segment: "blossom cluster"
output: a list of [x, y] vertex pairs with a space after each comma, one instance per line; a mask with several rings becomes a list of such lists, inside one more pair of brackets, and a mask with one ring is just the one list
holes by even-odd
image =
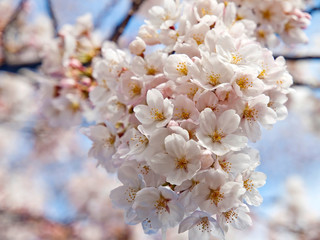
[[179, 225], [179, 233], [189, 231], [189, 239], [208, 239], [212, 236], [223, 239], [230, 226], [239, 229], [244, 229], [251, 224], [248, 205], [259, 206], [263, 200], [257, 189], [265, 184], [266, 175], [255, 170], [260, 163], [258, 151], [248, 146], [248, 141], [254, 142], [260, 139], [261, 127], [270, 128], [278, 121], [286, 118], [287, 112], [285, 105], [292, 79], [286, 69], [283, 57], [273, 58], [271, 51], [261, 46], [252, 36], [254, 22], [247, 20], [238, 20], [237, 15], [240, 10], [235, 3], [219, 3], [215, 0], [205, 1], [183, 1], [165, 0], [163, 6], [154, 6], [149, 11], [149, 18], [139, 30], [138, 36], [129, 46], [131, 53], [118, 49], [110, 43], [105, 43], [102, 49], [102, 57], [94, 61], [93, 74], [98, 84], [90, 93], [90, 99], [95, 107], [98, 124], [83, 129], [83, 133], [87, 135], [94, 143], [88, 155], [95, 158], [110, 172], [117, 172], [122, 185], [111, 192], [110, 196], [115, 205], [125, 210], [125, 219], [128, 224], [141, 223], [145, 232], [149, 234]]
[[52, 23], [47, 16], [41, 15], [31, 20], [30, 16], [34, 6], [29, 0], [22, 3], [20, 11], [14, 15], [14, 1], [6, 0], [0, 1], [0, 29], [1, 33], [0, 46], [0, 63], [4, 62], [11, 65], [31, 63], [35, 63], [40, 61], [42, 47], [50, 42], [54, 32]]
[[43, 60], [41, 68], [43, 79], [40, 83], [42, 98], [42, 113], [52, 126], [57, 127], [68, 127], [78, 125], [82, 122], [83, 118], [90, 119], [92, 107], [88, 99], [90, 90], [94, 88], [95, 82], [92, 76], [92, 59], [96, 56], [100, 54], [100, 40], [92, 33], [93, 27], [90, 15], [86, 15], [78, 19], [75, 26], [66, 25], [60, 30], [58, 38], [54, 39], [51, 43], [44, 47], [43, 54]]
[[249, 19], [255, 22], [256, 26], [254, 30], [254, 34], [258, 41], [270, 47], [278, 46], [279, 42], [277, 35], [287, 44], [305, 43], [309, 40], [303, 31], [310, 23], [311, 15], [303, 11], [304, 5], [305, 5], [303, 0], [285, 0], [287, 1], [277, 0], [258, 1], [250, 0], [230, 0], [238, 5], [238, 9], [236, 19], [241, 20]]

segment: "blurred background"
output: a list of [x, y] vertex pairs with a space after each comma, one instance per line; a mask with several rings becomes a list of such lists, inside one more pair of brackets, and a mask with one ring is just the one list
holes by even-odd
[[[51, 46], [60, 46], [62, 42], [52, 40], [60, 38], [65, 24], [76, 24], [79, 17], [90, 13], [93, 25], [86, 26], [87, 20], [77, 24], [87, 31], [74, 35], [78, 38], [86, 38], [86, 47], [92, 49], [103, 41], [117, 38], [120, 47], [126, 47], [135, 37], [148, 9], [157, 1], [149, 0], [133, 3], [129, 0], [0, 0], [0, 240], [67, 240], [71, 239], [90, 240], [161, 239], [158, 235], [144, 236], [141, 226], [126, 226], [121, 211], [113, 208], [108, 197], [110, 191], [119, 184], [114, 175], [107, 174], [105, 170], [96, 166], [96, 160], [88, 159], [87, 154], [91, 144], [89, 140], [79, 132], [80, 127], [90, 125], [90, 113], [80, 124], [52, 123], [52, 112], [48, 113], [47, 93], [55, 90], [54, 80], [59, 75], [57, 70], [48, 70], [45, 65], [61, 67], [50, 58], [58, 49], [47, 49]], [[285, 55], [288, 67], [294, 79], [294, 86], [288, 102], [289, 115], [285, 120], [276, 124], [272, 130], [264, 130], [261, 141], [252, 145], [261, 152], [261, 165], [258, 170], [267, 174], [267, 184], [259, 190], [265, 201], [260, 207], [251, 208], [254, 225], [244, 232], [231, 231], [227, 239], [284, 240], [320, 240], [320, 57], [320, 0], [308, 1], [306, 9], [312, 16], [312, 23], [306, 31], [310, 42], [305, 45], [287, 46], [281, 45], [273, 50], [275, 55]], [[81, 61], [81, 81], [85, 83], [91, 80], [90, 71], [90, 60], [99, 53], [97, 49], [88, 59]], [[120, 37], [115, 34], [125, 21], [129, 21]], [[172, 230], [167, 239], [186, 239], [186, 235], [177, 237]], [[128, 11], [135, 6], [135, 14], [128, 18]], [[81, 93], [87, 93], [82, 88]]]

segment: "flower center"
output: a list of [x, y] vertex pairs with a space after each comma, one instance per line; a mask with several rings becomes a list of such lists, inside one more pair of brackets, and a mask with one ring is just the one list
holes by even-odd
[[204, 38], [203, 34], [201, 34], [197, 33], [199, 34], [194, 34], [192, 35], [193, 39], [197, 42], [198, 45], [202, 44], [204, 42]]
[[158, 72], [157, 71], [154, 67], [155, 66], [150, 66], [146, 67], [147, 76], [148, 75], [154, 75]]
[[126, 189], [125, 193], [126, 195], [126, 199], [128, 203], [130, 203], [134, 202], [136, 195], [136, 193], [141, 189], [135, 189], [131, 187], [127, 188], [129, 189]]
[[250, 179], [248, 179], [244, 181], [243, 185], [246, 190], [250, 192], [252, 192], [252, 191], [254, 187], [253, 181]]
[[242, 62], [242, 57], [237, 54], [232, 54], [232, 58], [231, 63], [234, 64], [238, 64], [241, 60]]
[[130, 96], [133, 97], [134, 97], [141, 94], [141, 90], [140, 86], [136, 83], [133, 83], [133, 82], [129, 84], [130, 90]]
[[231, 167], [232, 163], [228, 162], [224, 159], [223, 160], [219, 160], [219, 164], [224, 171], [228, 173], [230, 173], [231, 169]]
[[190, 115], [189, 111], [188, 113], [183, 107], [180, 112], [175, 114], [175, 116], [181, 119], [189, 119]]
[[240, 88], [242, 90], [248, 89], [248, 88], [253, 86], [253, 82], [249, 82], [249, 79], [246, 77], [242, 77], [238, 79], [237, 80], [236, 82], [237, 84]]
[[183, 158], [176, 159], [176, 169], [184, 169], [187, 173], [187, 166], [189, 162], [185, 157], [181, 157]]
[[187, 74], [188, 76], [188, 70], [186, 62], [179, 62], [177, 66], [176, 70], [181, 73], [181, 74], [186, 76]]
[[267, 9], [263, 11], [261, 11], [262, 18], [268, 21], [270, 21], [272, 16], [272, 14], [270, 10], [271, 9]]
[[196, 225], [198, 226], [200, 231], [205, 232], [211, 232], [212, 230], [211, 231], [209, 222], [208, 217], [203, 217], [202, 219], [201, 217], [201, 221]]
[[111, 135], [109, 138], [105, 139], [105, 143], [107, 146], [112, 147], [114, 145], [116, 138], [114, 135]]
[[150, 114], [151, 114], [153, 119], [159, 121], [161, 121], [165, 119], [165, 118], [162, 112], [161, 113], [158, 109], [154, 108], [151, 108]]
[[216, 131], [210, 136], [213, 142], [219, 142], [220, 144], [222, 137], [223, 139], [223, 132], [218, 130], [214, 130]]
[[78, 112], [79, 110], [80, 112], [80, 104], [77, 102], [71, 102], [69, 106], [69, 109], [74, 113]]
[[168, 211], [166, 212], [170, 213], [170, 210], [167, 204], [169, 200], [164, 198], [161, 194], [160, 197], [156, 202], [154, 205], [156, 209], [156, 213], [158, 214], [162, 214], [164, 211]]
[[266, 69], [263, 69], [258, 76], [259, 79], [264, 79], [266, 75]]
[[232, 210], [231, 210], [227, 212], [224, 212], [223, 215], [225, 216], [226, 220], [227, 223], [231, 223], [233, 221], [238, 218], [238, 214], [236, 213]]
[[251, 108], [247, 105], [249, 104], [247, 104], [243, 112], [243, 114], [244, 118], [245, 118], [250, 121], [255, 121], [257, 116], [258, 112], [255, 108]]
[[209, 196], [209, 200], [210, 198], [212, 205], [213, 203], [217, 206], [220, 201], [221, 203], [222, 199], [223, 201], [224, 195], [222, 192], [221, 194], [219, 190], [211, 190]]
[[212, 74], [208, 76], [208, 80], [211, 85], [215, 86], [219, 84], [220, 83], [219, 80], [221, 76], [222, 75], [218, 74], [212, 73]]

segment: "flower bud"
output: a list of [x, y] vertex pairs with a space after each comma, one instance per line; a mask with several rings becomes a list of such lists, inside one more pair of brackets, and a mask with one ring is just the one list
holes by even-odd
[[146, 48], [146, 44], [145, 43], [140, 37], [136, 37], [136, 39], [130, 43], [129, 48], [131, 53], [136, 55], [140, 55], [144, 52]]

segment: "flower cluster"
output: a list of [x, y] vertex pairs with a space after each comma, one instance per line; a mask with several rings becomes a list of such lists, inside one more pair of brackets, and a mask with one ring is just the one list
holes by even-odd
[[256, 142], [261, 136], [261, 127], [270, 128], [276, 122], [285, 118], [287, 111], [284, 105], [292, 80], [286, 69], [283, 57], [274, 59], [271, 52], [262, 46], [251, 37], [253, 22], [249, 20], [241, 21], [237, 20], [237, 6], [233, 3], [219, 3], [214, 0], [206, 1], [185, 1], [181, 4], [173, 0], [165, 0], [163, 6], [154, 6], [149, 10], [150, 17], [139, 31], [139, 35], [129, 46], [132, 55], [107, 43], [102, 48], [103, 57], [94, 61], [93, 75], [97, 82], [96, 88], [90, 92], [90, 98], [94, 105], [99, 124], [82, 130], [94, 143], [88, 154], [95, 158], [110, 172], [117, 172], [122, 185], [111, 192], [110, 196], [115, 205], [125, 210], [125, 221], [130, 224], [142, 223], [145, 233], [149, 234], [179, 225], [179, 232], [189, 231], [189, 239], [208, 239], [212, 236], [222, 239], [230, 226], [239, 229], [243, 229], [251, 224], [248, 205], [259, 206], [263, 200], [257, 189], [264, 185], [266, 177], [263, 173], [255, 171], [260, 162], [258, 152], [248, 146], [248, 141]]
[[59, 33], [59, 37], [53, 40], [44, 50], [43, 63], [41, 67], [42, 72], [45, 78], [41, 83], [42, 93], [43, 97], [42, 112], [48, 120], [52, 126], [62, 126], [67, 127], [80, 124], [84, 117], [90, 120], [91, 106], [88, 100], [89, 93], [95, 84], [92, 74], [92, 59], [96, 56], [100, 54], [100, 42], [92, 33], [93, 28], [90, 15], [86, 15], [78, 19], [75, 26], [65, 25]]
[[43, 15], [38, 16], [30, 21], [31, 12], [35, 6], [28, 1], [21, 3], [21, 9], [14, 18], [14, 9], [15, 3], [9, 0], [3, 0], [0, 4], [0, 37], [1, 35], [0, 44], [0, 63], [4, 62], [11, 65], [31, 63], [35, 63], [40, 61], [42, 47], [49, 43], [53, 36], [54, 31], [52, 23], [48, 17]]
[[279, 35], [283, 41], [287, 44], [305, 43], [309, 40], [303, 31], [310, 23], [311, 15], [301, 10], [305, 7], [303, 0], [288, 0], [284, 1], [280, 0], [255, 1], [251, 0], [230, 0], [236, 3], [238, 8], [236, 19], [241, 21], [248, 19], [253, 20], [256, 24], [254, 34], [258, 41], [270, 47], [276, 46], [279, 42], [277, 35]]

